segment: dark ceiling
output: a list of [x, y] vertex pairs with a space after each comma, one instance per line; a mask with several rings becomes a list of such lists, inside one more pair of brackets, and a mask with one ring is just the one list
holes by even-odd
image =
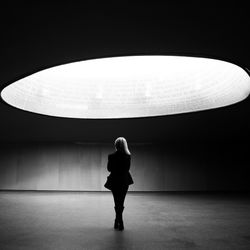
[[[72, 1], [52, 3], [34, 1], [27, 5], [12, 3], [2, 5], [0, 9], [0, 30], [1, 34], [0, 49], [0, 83], [2, 88], [7, 84], [21, 77], [42, 69], [52, 66], [74, 61], [109, 56], [150, 54], [161, 55], [187, 55], [211, 57], [221, 59], [232, 62], [241, 66], [250, 68], [250, 38], [249, 34], [250, 20], [247, 5], [241, 5], [239, 1], [225, 4], [213, 4], [209, 1], [93, 1], [84, 1], [80, 4]], [[250, 138], [250, 123], [248, 119], [250, 104], [249, 98], [237, 104], [212, 110], [184, 114], [150, 118], [102, 120], [58, 118], [34, 114], [13, 108], [0, 102], [0, 136], [2, 142], [59, 141], [104, 142], [113, 141], [115, 137], [123, 135], [131, 142], [147, 142], [190, 143], [194, 142], [217, 143], [224, 142], [228, 143], [248, 142]]]

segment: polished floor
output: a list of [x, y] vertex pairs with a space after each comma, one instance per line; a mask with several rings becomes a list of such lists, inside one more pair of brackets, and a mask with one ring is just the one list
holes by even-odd
[[220, 249], [250, 249], [250, 199], [248, 195], [226, 194], [160, 193], [127, 193], [124, 216], [125, 220], [125, 230], [121, 232], [113, 230], [113, 201], [110, 192], [15, 192], [0, 191], [0, 250], [7, 250], [12, 249], [16, 250], [23, 249], [37, 250], [41, 249], [50, 250], [64, 249], [68, 250], [89, 249], [121, 250], [126, 249], [148, 249], [153, 250], [164, 249], [209, 249], [213, 250]]

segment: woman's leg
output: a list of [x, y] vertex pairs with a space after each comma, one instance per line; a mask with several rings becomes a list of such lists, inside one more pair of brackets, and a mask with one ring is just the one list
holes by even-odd
[[123, 230], [124, 229], [123, 222], [122, 214], [124, 209], [124, 203], [126, 195], [128, 190], [128, 186], [126, 186], [121, 188], [120, 188], [116, 190], [112, 190], [113, 195], [114, 199], [116, 215], [115, 223], [114, 227], [117, 228], [117, 227], [121, 230]]
[[112, 190], [113, 197], [114, 199], [114, 203], [116, 207], [123, 207], [124, 205], [125, 198], [128, 190], [128, 187], [127, 186], [117, 189]]
[[119, 194], [119, 199], [118, 200], [119, 206], [124, 207], [124, 203], [125, 199], [128, 189], [128, 187], [126, 186], [124, 187], [120, 190], [118, 191], [120, 191]]
[[119, 228], [119, 224], [118, 220], [119, 214], [118, 208], [119, 204], [119, 193], [118, 191], [120, 190], [113, 189], [112, 192], [114, 201], [115, 217], [114, 228], [117, 229]]

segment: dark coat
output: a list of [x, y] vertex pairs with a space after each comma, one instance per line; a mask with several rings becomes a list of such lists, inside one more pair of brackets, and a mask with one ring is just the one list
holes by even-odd
[[116, 151], [116, 152], [109, 155], [108, 158], [107, 170], [111, 173], [110, 174], [107, 179], [107, 181], [104, 186], [108, 189], [112, 190], [113, 189], [118, 189], [122, 187], [130, 185], [134, 183], [131, 175], [129, 171], [130, 169], [131, 160], [131, 156], [119, 151]]

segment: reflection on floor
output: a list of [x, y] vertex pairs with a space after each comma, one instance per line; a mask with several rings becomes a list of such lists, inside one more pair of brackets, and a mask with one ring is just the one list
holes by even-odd
[[248, 195], [242, 195], [173, 193], [128, 193], [125, 203], [126, 208], [124, 213], [125, 225], [125, 230], [121, 232], [112, 230], [114, 216], [112, 194], [107, 192], [12, 192], [0, 191], [0, 250], [16, 249], [30, 249], [35, 250], [44, 249], [48, 250], [65, 249], [69, 250], [86, 249], [103, 249], [107, 250], [116, 249], [153, 249], [250, 249], [250, 199]]

